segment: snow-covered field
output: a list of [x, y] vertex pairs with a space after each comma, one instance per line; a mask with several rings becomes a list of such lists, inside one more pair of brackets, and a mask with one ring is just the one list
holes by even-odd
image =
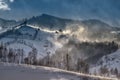
[[54, 68], [39, 66], [34, 66], [28, 65], [22, 64], [24, 65], [19, 64], [7, 63], [0, 63], [0, 80], [119, 80], [115, 78], [106, 78], [108, 77], [104, 78], [106, 77], [95, 76], [84, 74], [74, 72], [68, 71], [63, 70]]

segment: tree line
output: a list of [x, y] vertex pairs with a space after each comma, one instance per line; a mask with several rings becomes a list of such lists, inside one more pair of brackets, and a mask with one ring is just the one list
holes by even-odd
[[[54, 67], [68, 70], [73, 71], [84, 73], [89, 73], [90, 65], [90, 64], [85, 61], [85, 60], [81, 58], [76, 58], [74, 61], [73, 58], [69, 52], [69, 51], [63, 53], [63, 55], [59, 55], [58, 53], [54, 54], [51, 55], [51, 52], [48, 51], [46, 54], [47, 55], [42, 58], [38, 58], [37, 55], [38, 57], [38, 52], [36, 48], [32, 48], [32, 50], [27, 54], [29, 55], [25, 55], [25, 51], [22, 49], [18, 49], [8, 48], [5, 44], [1, 43], [0, 46], [0, 61], [5, 62], [13, 63], [24, 64], [38, 65], [45, 66]], [[101, 67], [100, 69], [100, 73], [104, 75], [105, 74], [109, 74], [107, 73], [111, 72], [111, 74], [115, 74], [119, 75], [118, 71], [117, 69], [109, 71], [108, 70], [106, 67]], [[96, 46], [103, 48], [103, 47], [106, 48], [106, 44], [108, 47], [108, 44], [111, 48], [112, 49], [116, 50], [118, 48], [118, 44], [117, 46], [114, 42], [110, 43], [106, 43], [105, 45], [98, 43], [100, 44], [96, 44]], [[78, 47], [81, 47], [81, 45], [85, 46], [89, 45], [93, 45], [92, 43], [88, 44], [87, 42], [85, 43], [84, 41], [83, 45], [81, 42], [79, 45], [75, 45]], [[112, 47], [115, 46], [114, 48]]]
[[33, 50], [29, 52], [27, 56], [25, 56], [25, 53], [23, 49], [18, 49], [8, 48], [5, 44], [1, 43], [0, 46], [0, 61], [4, 62], [15, 63], [19, 63], [17, 64], [23, 63], [32, 64], [36, 63], [34, 62], [37, 61], [37, 49], [35, 48], [31, 49]]

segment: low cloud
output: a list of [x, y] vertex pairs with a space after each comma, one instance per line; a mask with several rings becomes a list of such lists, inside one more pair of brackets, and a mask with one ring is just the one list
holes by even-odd
[[11, 10], [11, 8], [9, 6], [10, 3], [14, 2], [14, 0], [0, 0], [0, 10]]
[[10, 2], [14, 2], [14, 0], [9, 0]]

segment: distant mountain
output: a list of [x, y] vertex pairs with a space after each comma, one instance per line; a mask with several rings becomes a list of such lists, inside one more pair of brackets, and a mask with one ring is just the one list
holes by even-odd
[[[76, 20], [68, 19], [57, 17], [51, 15], [45, 14], [43, 14], [39, 16], [34, 16], [28, 19], [27, 18], [27, 23], [33, 25], [42, 27], [46, 27], [52, 29], [61, 29], [59, 28], [65, 29], [67, 25], [75, 23], [74, 24], [84, 25], [82, 26], [88, 26], [88, 28], [97, 27], [95, 28], [101, 29], [102, 28], [106, 30], [106, 29], [110, 29], [108, 30], [113, 29], [117, 29], [115, 30], [120, 29], [119, 27], [115, 27], [111, 26], [108, 24], [99, 20], [95, 19], [81, 20]], [[7, 20], [0, 18], [0, 27], [6, 27], [11, 26], [12, 27], [14, 25], [18, 25], [15, 23], [20, 23], [24, 21], [25, 19], [19, 21], [11, 20]]]
[[[108, 24], [99, 20], [95, 19], [83, 20], [79, 21], [79, 20], [66, 19], [58, 17], [56, 17], [51, 15], [45, 14], [43, 14], [39, 16], [34, 16], [28, 19], [27, 18], [27, 23], [31, 25], [37, 26], [45, 28], [54, 29], [54, 30], [58, 29], [56, 30], [62, 29], [66, 29], [66, 27], [73, 25], [74, 28], [76, 26], [72, 24], [78, 24], [79, 26], [83, 26], [88, 28], [89, 30], [98, 31], [108, 31], [113, 30], [111, 31], [116, 30], [114, 31], [119, 30], [120, 30], [120, 29], [119, 27], [115, 27], [111, 26]], [[23, 22], [24, 20], [17, 21], [17, 22], [14, 20], [9, 20], [1, 19], [0, 17], [0, 27], [10, 27], [14, 26]]]
[[69, 23], [73, 21], [73, 20], [68, 19], [64, 19], [57, 17], [46, 14], [42, 14], [42, 15], [30, 18], [29, 20], [28, 18], [28, 24], [40, 26], [46, 27], [52, 29], [57, 29], [61, 28], [64, 29], [67, 23]]
[[43, 27], [43, 26], [49, 28], [53, 29], [57, 29], [62, 28], [62, 29], [66, 28], [67, 25], [75, 23], [74, 24], [84, 25], [82, 26], [88, 26], [89, 28], [96, 27], [99, 29], [103, 28], [103, 29], [107, 30], [105, 29], [113, 29], [116, 27], [113, 27], [106, 23], [96, 19], [82, 20], [79, 21], [79, 20], [66, 19], [58, 17], [56, 17], [51, 15], [45, 14], [43, 14], [39, 16], [33, 16], [32, 18], [28, 19], [28, 24], [30, 24]]
[[[28, 24], [36, 26], [43, 28], [47, 28], [51, 30], [64, 30], [68, 31], [67, 30], [71, 31], [71, 36], [73, 36], [77, 34], [75, 34], [73, 33], [80, 32], [76, 35], [78, 36], [76, 37], [83, 38], [84, 36], [84, 40], [89, 40], [87, 39], [95, 40], [102, 39], [102, 41], [109, 40], [107, 39], [111, 40], [109, 39], [115, 40], [116, 38], [112, 32], [114, 31], [117, 32], [115, 31], [120, 31], [120, 28], [119, 27], [115, 27], [111, 26], [108, 24], [99, 20], [95, 19], [84, 20], [78, 21], [80, 20], [65, 19], [58, 17], [52, 16], [47, 14], [43, 14], [39, 16], [35, 16], [27, 20]], [[80, 31], [82, 30], [83, 30], [81, 34]], [[81, 35], [82, 33], [82, 37]]]

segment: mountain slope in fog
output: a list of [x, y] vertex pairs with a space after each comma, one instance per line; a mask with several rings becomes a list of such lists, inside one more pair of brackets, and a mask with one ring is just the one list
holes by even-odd
[[[81, 42], [103, 42], [107, 41], [108, 42], [115, 41], [119, 40], [119, 35], [111, 32], [119, 31], [119, 28], [116, 29], [116, 28], [109, 25], [101, 21], [93, 19], [80, 21], [67, 19], [64, 19], [45, 14], [43, 14], [40, 16], [33, 17], [27, 20], [27, 24], [31, 25], [29, 26], [20, 26], [16, 28], [13, 26], [14, 28], [8, 29], [3, 33], [0, 34], [1, 43], [2, 41], [6, 43], [12, 42], [13, 40], [14, 45], [16, 45], [16, 42], [19, 42], [19, 44], [21, 44], [20, 42], [29, 42], [25, 44], [30, 44], [29, 45], [29, 46], [27, 45], [28, 49], [32, 47], [36, 46], [41, 54], [43, 54], [45, 50], [48, 50], [49, 53], [49, 49], [50, 48], [46, 48], [46, 45], [51, 45], [49, 47], [53, 48], [52, 52], [50, 51], [51, 53], [54, 53], [56, 48], [50, 47], [56, 45], [57, 45], [58, 48], [59, 46], [64, 48], [64, 47], [66, 44], [69, 45], [69, 41], [71, 41], [75, 42], [75, 44], [71, 44], [72, 48], [79, 49], [78, 45], [77, 48], [75, 45], [80, 43]], [[88, 55], [88, 54], [89, 53], [84, 51], [90, 51], [92, 54], [89, 54], [90, 55], [92, 56], [89, 60], [94, 57], [97, 57], [97, 55], [94, 55], [94, 53], [98, 54], [97, 53], [102, 50], [103, 52], [103, 49], [99, 49], [94, 52], [93, 48], [89, 47], [89, 50], [88, 49], [87, 47], [82, 46], [83, 49], [79, 50], [75, 50], [79, 52], [74, 52], [76, 53], [76, 54], [81, 52], [81, 53], [85, 55], [82, 56], [84, 56]], [[89, 44], [85, 46], [92, 46], [94, 44]], [[112, 52], [105, 52], [101, 55], [105, 55], [103, 54], [106, 53], [107, 54]], [[19, 23], [22, 22], [21, 20]], [[36, 27], [38, 28], [33, 28]], [[92, 51], [90, 50], [93, 50], [93, 52]], [[12, 41], [10, 40], [12, 39]], [[82, 45], [81, 43], [80, 45]], [[97, 45], [96, 43], [95, 45]], [[41, 51], [40, 49], [41, 47]], [[85, 54], [83, 53], [87, 53]]]
[[[59, 65], [64, 66], [60, 63], [63, 63], [64, 58], [68, 53], [71, 58], [71, 64], [72, 68], [76, 68], [74, 67], [76, 64], [78, 59], [80, 58], [84, 60], [91, 65], [96, 65], [97, 60], [101, 59], [103, 56], [108, 55], [116, 51], [119, 47], [118, 45], [120, 37], [118, 32], [119, 32], [119, 28], [113, 27], [101, 21], [97, 20], [92, 20], [94, 19], [88, 20], [80, 21], [65, 19], [63, 19], [49, 15], [43, 14], [43, 15], [31, 18], [27, 20], [27, 25], [24, 25], [14, 26], [14, 24], [12, 28], [6, 28], [6, 31], [0, 33], [0, 42], [3, 43], [9, 47], [7, 48], [20, 49], [24, 49], [25, 53], [26, 56], [33, 48], [36, 48], [38, 52], [38, 57], [45, 58], [46, 58], [47, 53], [54, 54], [51, 57], [56, 64]], [[21, 20], [19, 23], [22, 22]]]
[[84, 20], [79, 21], [77, 20], [65, 19], [53, 16], [46, 14], [42, 14], [42, 15], [30, 18], [29, 20], [28, 18], [28, 24], [44, 28], [47, 28], [51, 30], [65, 30], [66, 32], [66, 34], [70, 34], [72, 36], [76, 36], [77, 38], [81, 38], [81, 40], [85, 40], [89, 41], [90, 38], [90, 40], [94, 40], [98, 41], [99, 40], [104, 41], [108, 40], [106, 41], [111, 40], [119, 40], [115, 38], [119, 38], [115, 36], [118, 35], [111, 32], [115, 31], [113, 32], [120, 31], [120, 28], [116, 27], [113, 27], [111, 26], [106, 23], [99, 20], [94, 19]]
[[[65, 19], [53, 16], [47, 14], [43, 14], [39, 16], [35, 16], [31, 18], [27, 19], [27, 23], [30, 25], [37, 26], [43, 28], [47, 28], [51, 30], [65, 30], [66, 32], [64, 33], [69, 34], [71, 35], [69, 36], [73, 36], [77, 37], [77, 39], [85, 40], [89, 41], [89, 40], [93, 41], [97, 41], [99, 40], [104, 41], [108, 40], [106, 41], [110, 40], [112, 41], [113, 40], [117, 40], [115, 41], [120, 40], [117, 38], [120, 38], [119, 34], [118, 36], [119, 33], [116, 32], [118, 32], [120, 31], [120, 28], [116, 27], [113, 27], [104, 22], [103, 22], [99, 20], [94, 19], [84, 20], [80, 20], [82, 21], [77, 20]], [[0, 25], [2, 25], [1, 29], [4, 25], [4, 27], [10, 27], [6, 24], [8, 24], [12, 27], [14, 27], [14, 26], [18, 24], [16, 23], [21, 23], [25, 20], [22, 20], [17, 22], [10, 20], [5, 20], [1, 19], [0, 21]], [[118, 34], [114, 34], [116, 33], [117, 33]], [[10, 23], [7, 23], [8, 22]]]

